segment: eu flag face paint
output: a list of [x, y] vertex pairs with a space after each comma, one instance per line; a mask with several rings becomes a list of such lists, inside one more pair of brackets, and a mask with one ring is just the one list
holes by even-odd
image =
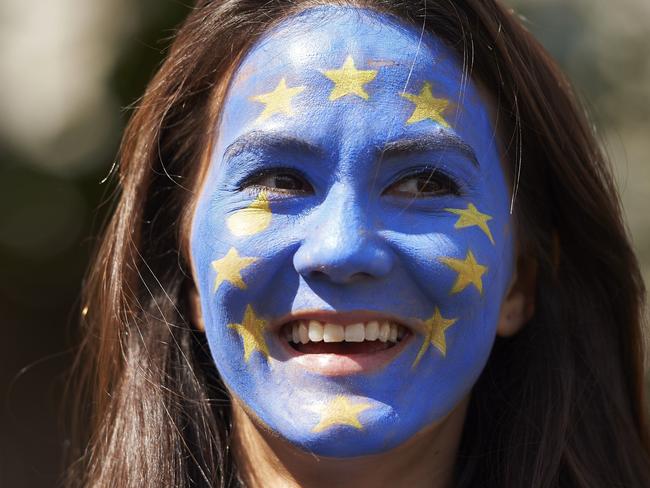
[[511, 277], [513, 246], [509, 214], [509, 195], [486, 102], [450, 50], [437, 39], [380, 14], [361, 9], [326, 7], [307, 11], [284, 22], [255, 45], [237, 69], [225, 99], [210, 166], [193, 219], [191, 251], [211, 353], [227, 387], [257, 420], [303, 449], [327, 456], [356, 456], [390, 450], [449, 413], [468, 394], [486, 362], [494, 339], [500, 305]]

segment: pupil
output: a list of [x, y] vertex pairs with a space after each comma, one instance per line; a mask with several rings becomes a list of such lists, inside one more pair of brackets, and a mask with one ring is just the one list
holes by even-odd
[[288, 190], [301, 190], [302, 186], [298, 180], [294, 177], [290, 175], [277, 175], [275, 178], [275, 187], [279, 189]]
[[436, 192], [441, 190], [441, 185], [437, 182], [429, 175], [428, 176], [424, 176], [418, 179], [418, 193], [427, 193]]

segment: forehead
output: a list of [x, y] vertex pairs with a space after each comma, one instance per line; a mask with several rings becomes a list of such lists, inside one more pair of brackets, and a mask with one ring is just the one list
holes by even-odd
[[[477, 134], [490, 132], [490, 126], [484, 105], [475, 86], [464, 78], [462, 68], [453, 52], [441, 41], [416, 26], [407, 25], [392, 17], [365, 9], [329, 6], [311, 9], [285, 20], [254, 45], [237, 70], [229, 88], [221, 119], [220, 138], [222, 143], [234, 140], [241, 133], [252, 130], [278, 130], [318, 142], [321, 138], [331, 143], [332, 135], [339, 135], [348, 143], [354, 133], [364, 140], [379, 144], [389, 139], [413, 135], [434, 129], [452, 132], [471, 143], [478, 143]], [[415, 104], [411, 96], [422, 95], [424, 89], [434, 98], [447, 104], [439, 119], [430, 118], [421, 123], [412, 123]], [[349, 91], [337, 98], [334, 89], [340, 86], [334, 78], [347, 68], [347, 76], [364, 78], [351, 84], [357, 87], [357, 93]], [[290, 111], [278, 110], [266, 118], [263, 113], [272, 94], [288, 96]]]
[[428, 35], [423, 35], [416, 27], [401, 23], [398, 19], [369, 10], [349, 7], [321, 7], [308, 10], [286, 20], [257, 43], [246, 58], [238, 75], [240, 81], [261, 69], [269, 72], [289, 69], [322, 70], [321, 62], [333, 55], [344, 53], [357, 53], [360, 61], [369, 63], [369, 67], [376, 69], [384, 67], [400, 68], [410, 70], [429, 62], [428, 67], [435, 65], [441, 70], [451, 70], [447, 75], [457, 75], [457, 67], [450, 63], [440, 63], [451, 54], [440, 42]]

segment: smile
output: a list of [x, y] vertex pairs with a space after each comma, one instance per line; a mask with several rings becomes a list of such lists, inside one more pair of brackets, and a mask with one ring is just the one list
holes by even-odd
[[348, 314], [328, 313], [309, 316], [293, 317], [284, 321], [277, 330], [278, 339], [286, 356], [287, 361], [312, 372], [328, 376], [336, 376], [367, 373], [384, 367], [399, 355], [414, 336], [412, 329], [402, 321], [390, 317], [372, 316], [368, 313], [352, 313]]

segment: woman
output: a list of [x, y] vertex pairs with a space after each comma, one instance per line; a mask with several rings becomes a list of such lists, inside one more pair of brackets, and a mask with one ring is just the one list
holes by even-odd
[[625, 231], [608, 166], [563, 76], [514, 17], [494, 2], [264, 2], [241, 1], [200, 3], [180, 30], [166, 62], [152, 82], [125, 135], [120, 166], [121, 195], [86, 285], [88, 309], [79, 366], [86, 389], [80, 395], [80, 417], [91, 418], [85, 451], [70, 473], [73, 486], [348, 486], [648, 486], [650, 476], [642, 376], [641, 313], [643, 286]]

